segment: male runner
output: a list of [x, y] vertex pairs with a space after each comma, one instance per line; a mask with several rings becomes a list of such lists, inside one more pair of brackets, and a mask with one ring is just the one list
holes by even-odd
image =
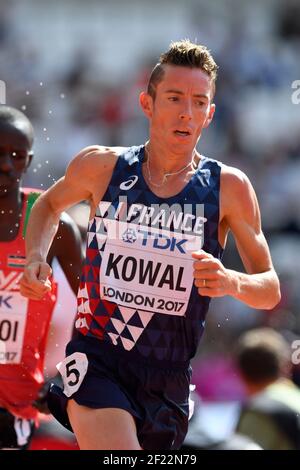
[[[149, 140], [146, 144], [121, 150], [94, 145], [82, 150], [70, 164], [64, 177], [40, 197], [31, 214], [27, 242], [28, 264], [21, 282], [24, 296], [42, 296], [49, 288], [45, 272], [51, 273], [46, 261], [48, 248], [55, 233], [61, 211], [81, 200], [89, 200], [91, 209], [87, 240], [87, 252], [78, 296], [77, 339], [67, 345], [66, 359], [58, 366], [64, 380], [64, 392], [53, 386], [49, 399], [50, 409], [65, 426], [73, 429], [81, 449], [179, 449], [187, 430], [190, 375], [189, 361], [194, 356], [203, 330], [210, 298], [230, 295], [255, 308], [271, 309], [280, 299], [279, 281], [273, 267], [267, 243], [261, 230], [259, 209], [253, 188], [244, 173], [198, 154], [196, 146], [202, 132], [212, 121], [215, 109], [213, 102], [217, 67], [210, 53], [205, 47], [186, 40], [172, 44], [152, 71], [147, 91], [140, 94], [140, 104], [149, 122]], [[247, 274], [229, 270], [220, 262], [229, 229], [233, 232]]]
[[[31, 300], [26, 299], [20, 295], [19, 281], [25, 266], [25, 245], [24, 234], [29, 213], [33, 203], [39, 195], [39, 191], [20, 187], [22, 174], [27, 170], [32, 158], [33, 130], [30, 122], [24, 114], [16, 109], [6, 106], [0, 106], [0, 448], [26, 449], [29, 444], [38, 414], [38, 408], [44, 411], [45, 391], [43, 373], [43, 367], [47, 336], [52, 313], [56, 302], [56, 284], [43, 295], [41, 301], [32, 293]], [[75, 294], [77, 294], [81, 264], [81, 241], [79, 232], [75, 224], [66, 213], [61, 218], [58, 236], [54, 240], [47, 259], [49, 263], [56, 256]]]

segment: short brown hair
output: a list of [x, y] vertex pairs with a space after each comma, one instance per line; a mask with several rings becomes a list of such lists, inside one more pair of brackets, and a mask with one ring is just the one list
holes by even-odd
[[155, 100], [156, 92], [156, 88], [158, 84], [162, 79], [164, 74], [164, 65], [175, 65], [193, 68], [198, 68], [204, 71], [211, 79], [215, 91], [215, 84], [217, 76], [217, 71], [218, 67], [211, 54], [206, 46], [193, 43], [190, 40], [186, 39], [176, 42], [171, 42], [168, 50], [161, 54], [159, 61], [153, 69], [150, 76], [147, 92]]
[[270, 328], [257, 328], [243, 334], [239, 339], [235, 355], [238, 367], [243, 377], [250, 382], [259, 384], [268, 381], [274, 381], [287, 371], [290, 365], [290, 349], [289, 345], [283, 336], [278, 332]]

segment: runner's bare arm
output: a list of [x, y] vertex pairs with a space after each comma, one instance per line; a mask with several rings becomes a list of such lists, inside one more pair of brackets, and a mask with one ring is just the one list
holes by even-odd
[[117, 153], [111, 149], [103, 147], [93, 146], [82, 150], [71, 162], [64, 177], [40, 196], [32, 209], [27, 229], [26, 242], [27, 265], [20, 283], [21, 293], [26, 296], [33, 299], [40, 299], [51, 287], [48, 278], [51, 273], [51, 268], [46, 262], [48, 252], [54, 236], [57, 230], [62, 211], [83, 200], [89, 200], [92, 214], [105, 191], [110, 179], [118, 157]]
[[254, 190], [248, 178], [240, 171], [230, 167], [224, 166], [221, 179], [221, 200], [220, 235], [223, 241], [226, 239], [226, 233], [231, 230], [235, 239], [237, 247], [247, 273], [242, 273], [225, 268], [221, 261], [204, 252], [193, 255], [197, 260], [194, 264], [195, 284], [198, 288], [200, 294], [215, 297], [230, 295], [254, 308], [267, 309], [273, 308], [280, 301], [280, 288], [278, 278], [273, 266], [267, 242], [261, 228], [260, 210]]

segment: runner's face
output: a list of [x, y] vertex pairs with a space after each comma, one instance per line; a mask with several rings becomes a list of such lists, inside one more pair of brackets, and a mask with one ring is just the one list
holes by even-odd
[[214, 113], [215, 105], [211, 103], [212, 91], [212, 84], [208, 75], [200, 69], [167, 65], [165, 68], [165, 73], [162, 80], [156, 87], [156, 97], [151, 107], [150, 126], [151, 138], [165, 142], [169, 149], [176, 153], [187, 152], [192, 152], [195, 147], [203, 129], [209, 126]]
[[9, 123], [1, 123], [0, 126], [0, 197], [4, 197], [13, 191], [19, 188], [20, 179], [29, 165], [31, 158], [30, 152], [31, 146], [30, 138], [22, 128]]

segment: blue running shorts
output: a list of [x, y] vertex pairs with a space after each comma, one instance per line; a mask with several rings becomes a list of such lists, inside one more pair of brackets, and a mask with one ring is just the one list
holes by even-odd
[[[48, 396], [48, 405], [51, 412], [60, 423], [68, 429], [72, 431], [66, 410], [68, 397], [74, 399], [78, 404], [92, 408], [119, 408], [128, 411], [135, 419], [137, 430], [137, 434], [141, 447], [146, 450], [172, 450], [179, 449], [187, 433], [189, 410], [189, 387], [191, 375], [191, 369], [188, 363], [169, 363], [145, 359], [129, 351], [121, 350], [110, 344], [96, 339], [80, 335], [69, 343], [66, 348], [65, 373], [68, 383], [72, 384], [67, 396], [59, 386], [52, 384]], [[78, 354], [84, 358], [84, 365], [77, 370], [76, 362]], [[66, 383], [64, 379], [65, 388], [66, 392]]]

